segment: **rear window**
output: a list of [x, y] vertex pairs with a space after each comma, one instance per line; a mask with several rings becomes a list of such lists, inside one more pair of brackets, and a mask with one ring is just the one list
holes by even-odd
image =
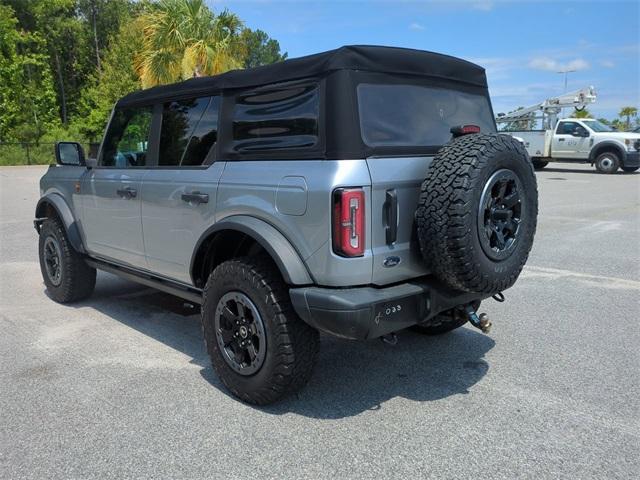
[[357, 90], [361, 134], [365, 144], [371, 147], [394, 146], [417, 146], [421, 147], [445, 145], [451, 138], [450, 130], [452, 126], [471, 124], [479, 126], [482, 132], [496, 132], [495, 125], [490, 105], [487, 96], [448, 89], [406, 84], [375, 84], [363, 83], [358, 85]]
[[275, 88], [236, 97], [233, 115], [233, 138], [232, 151], [236, 153], [245, 153], [268, 152], [278, 150], [311, 149], [318, 144], [319, 94], [317, 85], [299, 85], [285, 88]]

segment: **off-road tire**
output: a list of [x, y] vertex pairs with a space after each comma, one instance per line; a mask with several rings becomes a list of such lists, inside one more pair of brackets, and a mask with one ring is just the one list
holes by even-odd
[[[43, 221], [40, 231], [39, 240], [39, 257], [42, 276], [50, 297], [58, 303], [68, 303], [85, 299], [93, 293], [96, 281], [96, 270], [88, 265], [80, 254], [73, 248], [68, 239], [65, 228], [60, 220], [54, 216]], [[50, 236], [57, 244], [59, 250], [60, 272], [60, 280], [57, 286], [50, 278], [45, 263], [45, 244]]]
[[537, 159], [532, 159], [532, 163], [535, 170], [541, 170], [543, 169], [547, 166], [549, 162]]
[[622, 166], [624, 167], [621, 167], [624, 173], [632, 173], [638, 171], [640, 168], [640, 167], [628, 167]]
[[614, 174], [618, 169], [620, 165], [620, 161], [618, 155], [612, 152], [606, 152], [599, 154], [595, 161], [595, 167], [598, 172], [605, 174]]
[[[536, 178], [530, 159], [520, 142], [507, 135], [493, 134], [473, 134], [454, 139], [440, 150], [429, 167], [421, 192], [415, 216], [419, 241], [423, 258], [433, 273], [447, 286], [460, 291], [492, 294], [505, 290], [514, 284], [527, 260], [535, 235], [538, 206]], [[523, 213], [519, 223], [518, 237], [511, 244], [509, 256], [499, 261], [490, 258], [481, 245], [478, 222], [481, 197], [485, 186], [496, 172], [505, 170], [519, 180], [521, 187], [519, 205]]]
[[[233, 395], [248, 403], [259, 405], [270, 404], [298, 390], [306, 384], [311, 376], [319, 348], [319, 333], [300, 319], [294, 311], [289, 298], [288, 288], [276, 266], [268, 257], [244, 257], [223, 262], [211, 273], [205, 286], [202, 309], [202, 324], [205, 342], [214, 369], [222, 382]], [[242, 375], [231, 368], [223, 356], [216, 337], [214, 317], [219, 300], [228, 292], [241, 292], [251, 300], [261, 316], [266, 335], [266, 355], [260, 369], [248, 376]]]

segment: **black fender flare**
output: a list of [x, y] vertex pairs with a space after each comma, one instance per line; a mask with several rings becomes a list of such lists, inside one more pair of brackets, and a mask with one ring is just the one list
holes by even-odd
[[195, 282], [194, 273], [195, 261], [203, 242], [216, 233], [226, 230], [233, 230], [246, 234], [252, 238], [264, 248], [274, 261], [279, 269], [286, 283], [290, 285], [309, 285], [314, 283], [306, 267], [299, 254], [283, 234], [274, 227], [266, 222], [255, 217], [240, 215], [234, 215], [217, 222], [206, 230], [201, 236], [195, 246], [190, 263], [190, 271], [191, 279]]
[[596, 153], [604, 150], [609, 151], [613, 151], [618, 154], [623, 166], [626, 159], [626, 149], [619, 144], [613, 141], [604, 141], [594, 145], [591, 150], [589, 156], [589, 160], [592, 165], [594, 164], [597, 156]]
[[47, 217], [47, 204], [56, 211], [57, 215], [63, 223], [70, 243], [75, 250], [80, 253], [86, 253], [78, 225], [71, 209], [62, 195], [53, 192], [42, 196], [36, 205], [34, 225], [39, 234], [41, 224]]

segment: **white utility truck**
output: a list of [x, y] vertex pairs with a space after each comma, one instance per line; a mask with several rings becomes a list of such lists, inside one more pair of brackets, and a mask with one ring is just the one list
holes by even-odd
[[[619, 168], [628, 173], [634, 172], [640, 168], [640, 134], [631, 132], [617, 132], [610, 127], [594, 119], [586, 118], [568, 118], [557, 120], [563, 108], [572, 107], [579, 111], [583, 110], [587, 104], [595, 102], [596, 94], [593, 87], [587, 87], [574, 92], [547, 99], [538, 104], [506, 114], [498, 114], [496, 121], [502, 131], [519, 139], [523, 142], [536, 169], [542, 169], [551, 161], [589, 163], [602, 173], [615, 173]], [[539, 125], [543, 128], [535, 129]]]

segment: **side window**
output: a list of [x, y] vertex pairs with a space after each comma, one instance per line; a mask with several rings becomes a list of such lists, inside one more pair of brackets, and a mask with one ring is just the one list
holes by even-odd
[[573, 131], [573, 130], [579, 125], [574, 122], [561, 122], [559, 125], [556, 133], [558, 134], [562, 134], [571, 135]]
[[193, 99], [170, 102], [163, 104], [162, 124], [159, 151], [159, 166], [196, 166], [213, 161], [214, 146], [217, 140], [218, 123], [219, 97], [203, 97]]
[[145, 166], [147, 161], [147, 152], [149, 145], [149, 135], [153, 112], [153, 107], [146, 107], [116, 109], [105, 137], [102, 157], [100, 162], [101, 166], [124, 168]]
[[255, 153], [306, 148], [314, 147], [318, 142], [319, 104], [319, 92], [318, 85], [304, 85], [269, 89], [238, 96], [235, 101], [232, 130], [233, 139], [231, 148], [234, 153]]

